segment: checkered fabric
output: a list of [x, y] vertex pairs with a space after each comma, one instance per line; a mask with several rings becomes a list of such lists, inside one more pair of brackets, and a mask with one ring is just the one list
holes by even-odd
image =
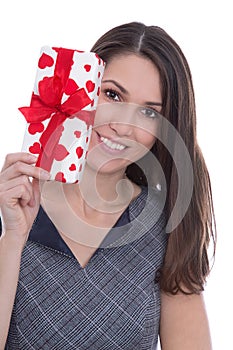
[[130, 205], [128, 209], [129, 213], [130, 225], [117, 239], [106, 240], [105, 245], [98, 249], [84, 269], [81, 267], [76, 259], [72, 255], [65, 252], [32, 240], [28, 241], [23, 252], [19, 280], [7, 343], [6, 350], [67, 350], [115, 350], [119, 349], [138, 350], [157, 349], [160, 314], [160, 292], [158, 284], [155, 280], [156, 273], [162, 264], [166, 247], [167, 237], [165, 230], [165, 220], [161, 208], [159, 197], [155, 191], [143, 191]]

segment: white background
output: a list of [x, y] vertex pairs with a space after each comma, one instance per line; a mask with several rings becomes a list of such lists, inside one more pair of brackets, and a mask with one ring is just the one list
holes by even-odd
[[180, 45], [190, 64], [196, 93], [198, 138], [208, 166], [212, 182], [218, 231], [218, 245], [215, 265], [208, 280], [205, 296], [212, 335], [214, 350], [230, 349], [232, 336], [232, 314], [233, 310], [232, 293], [232, 222], [232, 200], [233, 194], [231, 180], [233, 114], [232, 113], [232, 97], [233, 63], [232, 36], [233, 30], [230, 1], [198, 0], [190, 2], [186, 0], [135, 1], [119, 0], [113, 1], [46, 0], [34, 1], [28, 0], [12, 1], [8, 0], [3, 2], [0, 8], [0, 31], [1, 35], [0, 68], [0, 108], [1, 112], [0, 135], [0, 164], [2, 164], [6, 153], [20, 151], [26, 121], [16, 108], [29, 105], [40, 47], [44, 45], [51, 45], [83, 50], [89, 50], [98, 37], [113, 26], [134, 20], [160, 26], [166, 30]]

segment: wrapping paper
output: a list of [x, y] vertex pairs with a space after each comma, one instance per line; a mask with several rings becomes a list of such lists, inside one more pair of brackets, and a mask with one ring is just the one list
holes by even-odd
[[27, 125], [24, 137], [22, 151], [29, 152], [38, 156], [36, 166], [40, 166], [51, 173], [51, 180], [72, 183], [78, 182], [81, 180], [84, 168], [95, 115], [96, 108], [100, 91], [100, 86], [103, 75], [105, 64], [95, 53], [54, 47], [45, 46], [41, 49], [34, 87], [29, 107], [23, 107], [19, 108], [20, 112], [24, 115]]

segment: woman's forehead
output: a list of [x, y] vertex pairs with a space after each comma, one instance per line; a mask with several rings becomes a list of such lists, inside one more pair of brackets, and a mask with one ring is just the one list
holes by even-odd
[[157, 68], [153, 62], [147, 58], [131, 53], [133, 54], [118, 55], [113, 58], [106, 66], [103, 78], [103, 83], [106, 81], [113, 80], [120, 84], [130, 95], [134, 95], [139, 97], [143, 100], [150, 101], [154, 101], [161, 102], [160, 76], [159, 72]]

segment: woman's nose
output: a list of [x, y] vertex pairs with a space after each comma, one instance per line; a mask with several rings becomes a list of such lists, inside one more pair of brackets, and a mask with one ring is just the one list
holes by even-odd
[[122, 137], [125, 136], [130, 137], [132, 135], [133, 129], [133, 125], [131, 123], [120, 121], [122, 122], [116, 122], [114, 121], [109, 123], [110, 128], [118, 135]]
[[135, 106], [125, 103], [120, 104], [119, 102], [116, 107], [116, 113], [112, 114], [112, 117], [109, 123], [110, 128], [116, 132], [119, 136], [127, 136], [127, 137], [131, 136], [135, 127]]

